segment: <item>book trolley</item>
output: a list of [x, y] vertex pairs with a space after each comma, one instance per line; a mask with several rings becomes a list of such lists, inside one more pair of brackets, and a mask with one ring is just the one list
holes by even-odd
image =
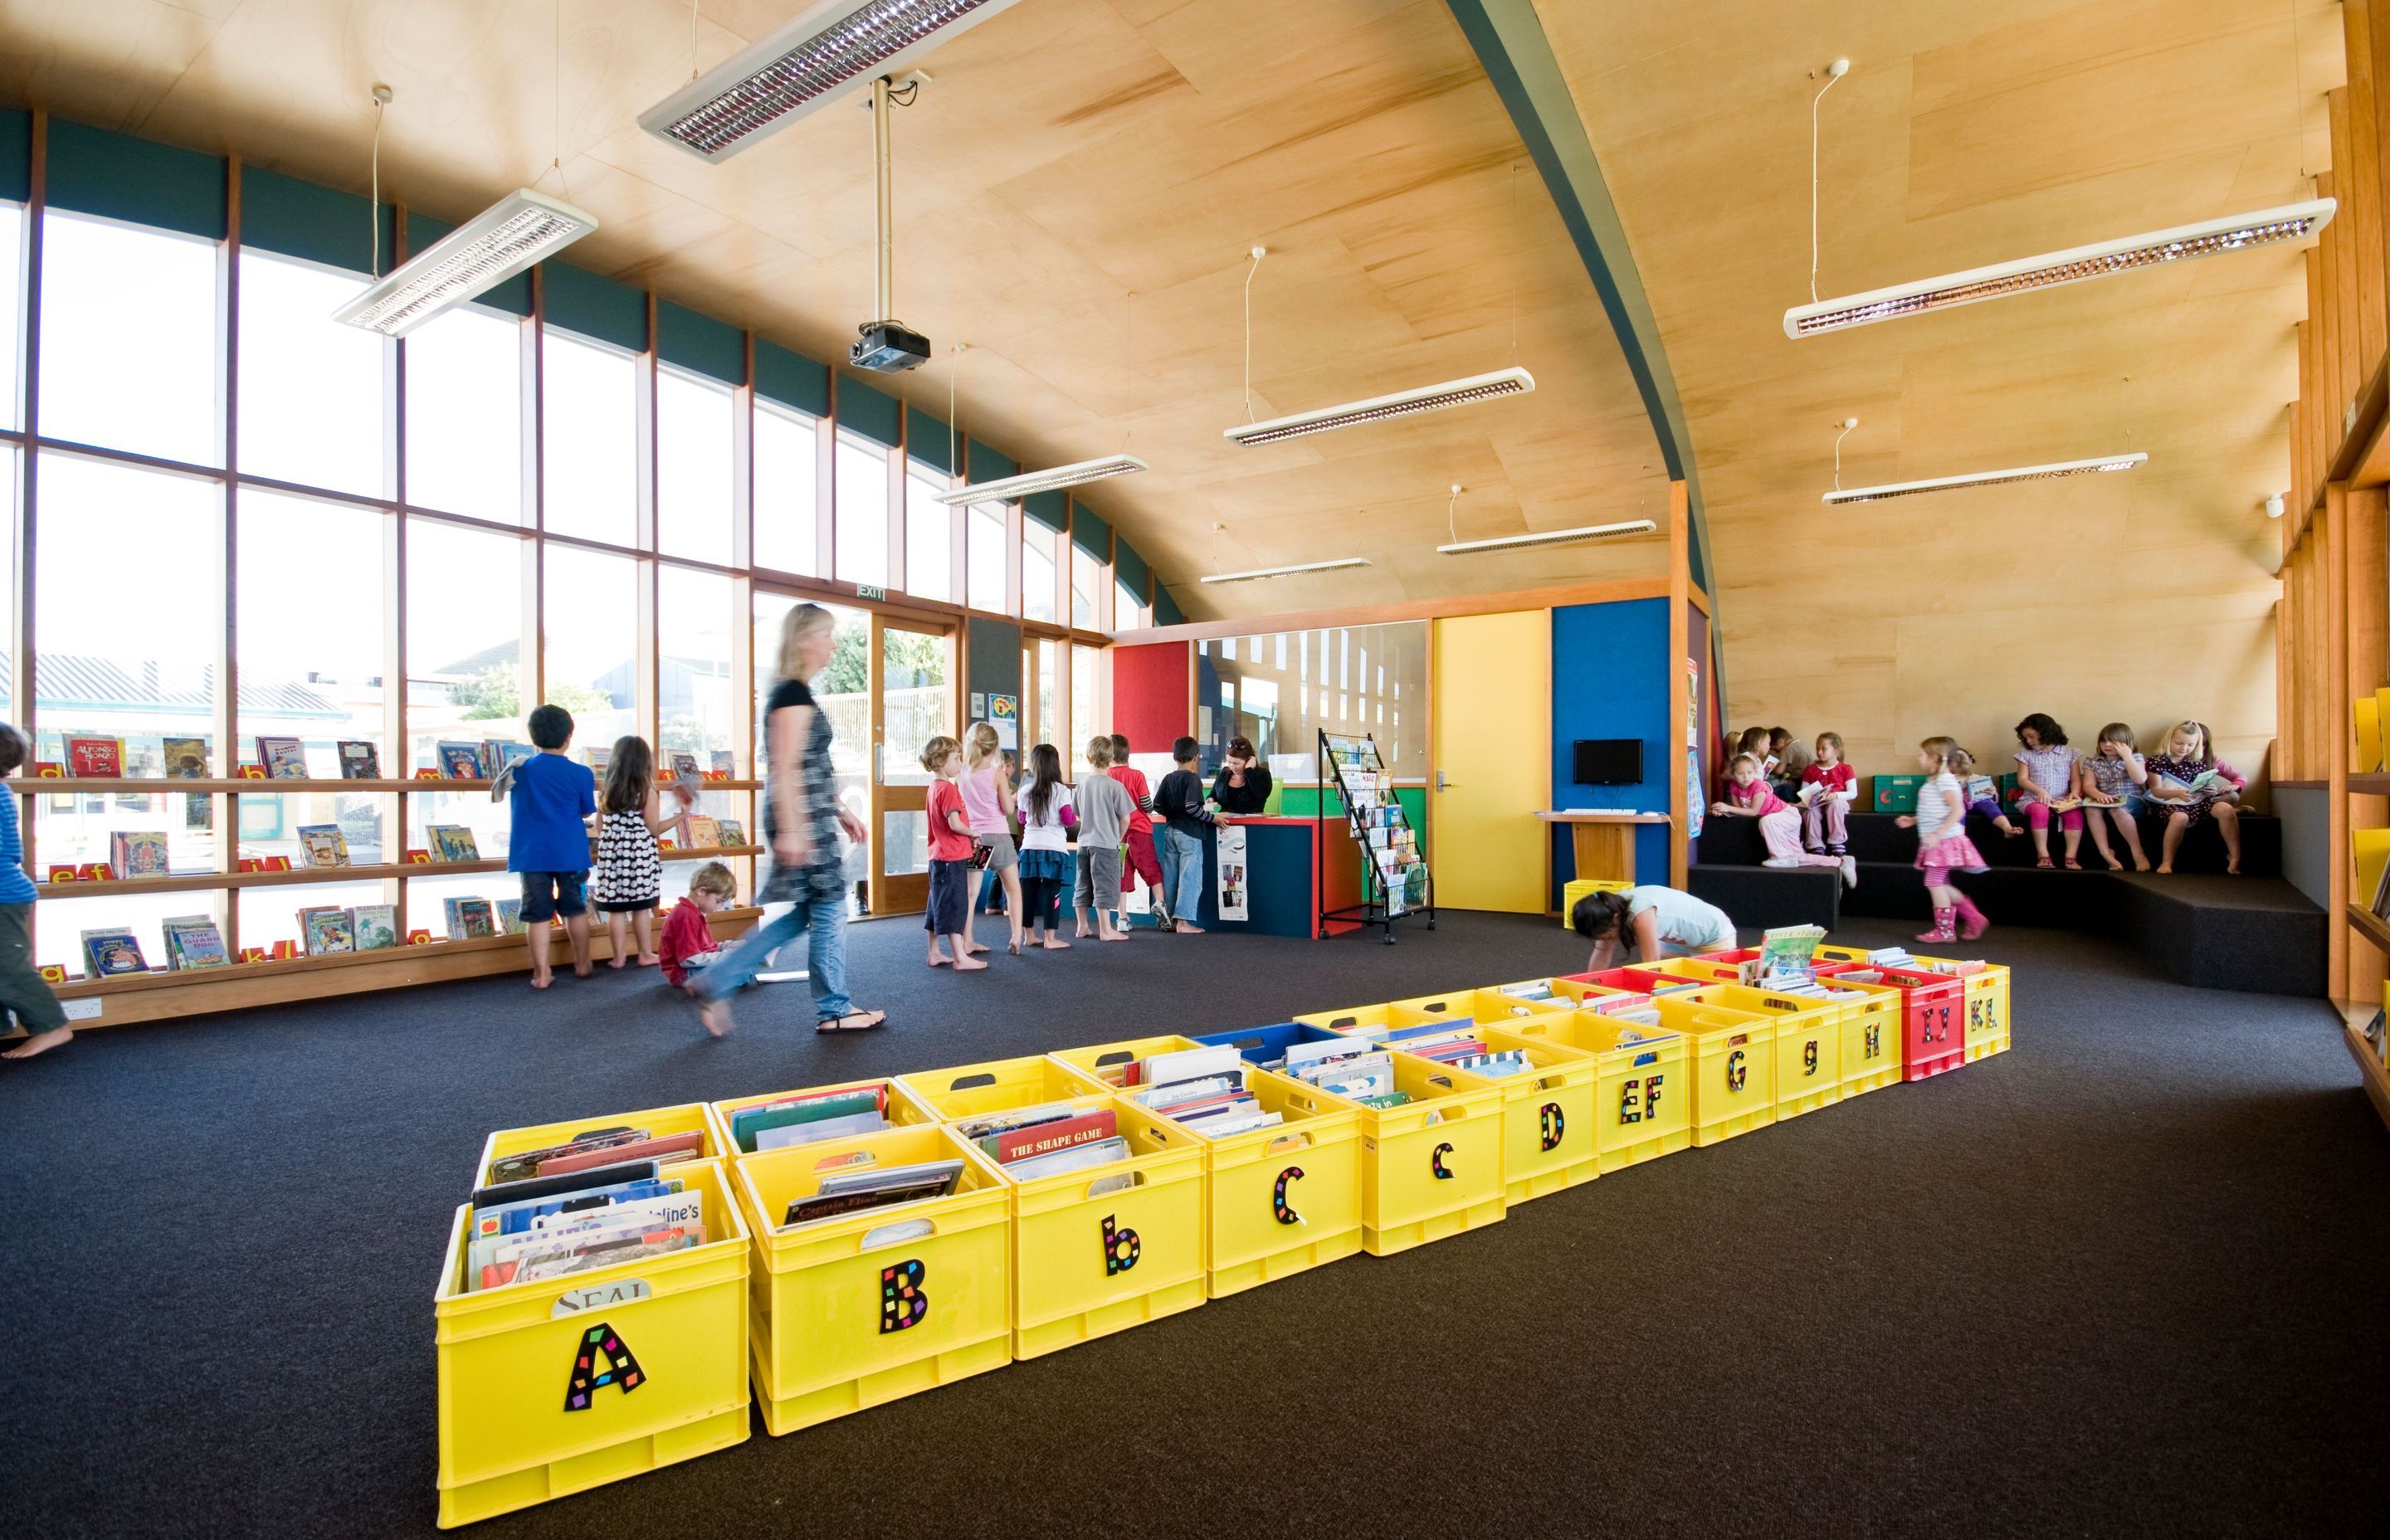
[[[1994, 965], [1817, 946], [1806, 966], [1826, 995], [1763, 987], [1756, 950], [1450, 992], [1224, 1032], [1150, 1037], [868, 1081], [500, 1131], [487, 1139], [473, 1181], [490, 1180], [491, 1162], [625, 1127], [694, 1142], [688, 1161], [663, 1168], [705, 1220], [700, 1244], [559, 1277], [470, 1290], [466, 1253], [479, 1221], [470, 1203], [457, 1209], [435, 1299], [440, 1524], [449, 1528], [585, 1490], [745, 1441], [752, 1399], [774, 1437], [1151, 1321], [1367, 1251], [1384, 1256], [1498, 1222], [1511, 1206], [1847, 1100], [1893, 1082], [1941, 1074], [2008, 1047], [2010, 972]], [[1125, 1159], [1022, 1181], [956, 1126], [987, 1112], [1059, 1105], [1114, 1112]], [[1135, 1100], [1137, 1066], [1157, 1054], [1235, 1047], [1249, 1093], [1282, 1122], [1213, 1137]], [[934, 1161], [961, 1167], [945, 1195], [789, 1224], [782, 1217], [835, 1174]], [[1384, 1049], [1407, 1101], [1373, 1107], [1282, 1072], [1290, 1049], [1357, 1038]], [[865, 1092], [880, 1107], [879, 1130], [757, 1149], [753, 1133], [790, 1099]], [[1511, 1059], [1501, 1074], [1405, 1049], [1458, 1027]]]
[[[1381, 925], [1386, 944], [1394, 943], [1394, 921], [1406, 914], [1425, 912], [1428, 930], [1435, 927], [1434, 890], [1420, 831], [1409, 824], [1407, 812], [1394, 794], [1392, 776], [1372, 735], [1350, 737], [1317, 733], [1317, 756], [1342, 801], [1344, 817], [1364, 854], [1363, 903], [1331, 909], [1323, 896], [1317, 920], [1317, 936], [1325, 940], [1334, 920]], [[1327, 782], [1315, 810], [1315, 849], [1327, 860]]]

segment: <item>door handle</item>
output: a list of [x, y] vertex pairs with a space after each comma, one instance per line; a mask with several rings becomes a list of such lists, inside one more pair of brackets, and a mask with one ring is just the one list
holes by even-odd
[[1448, 781], [1445, 772], [1439, 768], [1436, 775], [1436, 790], [1441, 791], [1454, 789], [1454, 784]]

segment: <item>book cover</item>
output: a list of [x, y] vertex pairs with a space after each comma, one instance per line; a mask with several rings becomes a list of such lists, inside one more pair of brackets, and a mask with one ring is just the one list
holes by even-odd
[[735, 775], [735, 751], [728, 750], [713, 750], [711, 755], [712, 769], [714, 774], [726, 776]]
[[997, 1135], [982, 1144], [1001, 1163], [1048, 1154], [1078, 1145], [1111, 1138], [1117, 1132], [1116, 1116], [1111, 1109], [1100, 1109], [1078, 1117]]
[[336, 746], [341, 775], [344, 778], [360, 779], [381, 779], [377, 745], [368, 740], [338, 740]]
[[296, 832], [302, 847], [306, 864], [311, 868], [341, 867], [352, 864], [343, 833], [337, 825], [321, 825], [299, 826]]
[[161, 739], [162, 774], [169, 778], [203, 778], [208, 773], [209, 739], [202, 738], [166, 738]]
[[110, 866], [118, 876], [125, 878], [154, 878], [169, 875], [167, 838], [163, 832], [128, 831], [119, 830], [110, 836]]
[[113, 738], [74, 737], [66, 739], [70, 776], [80, 777], [121, 777], [122, 774], [122, 740]]
[[96, 979], [146, 973], [148, 969], [137, 940], [130, 931], [120, 930], [93, 930], [80, 932], [89, 978]]
[[674, 778], [683, 782], [692, 782], [697, 780], [699, 774], [699, 765], [696, 754], [687, 751], [674, 751], [670, 757]]
[[484, 777], [481, 764], [478, 746], [470, 743], [443, 741], [438, 744], [437, 751], [440, 765], [449, 778], [463, 779], [480, 779]]
[[610, 763], [610, 747], [590, 747], [585, 751], [585, 762], [595, 776], [602, 782]]
[[268, 779], [291, 778], [308, 778], [303, 750], [300, 738], [259, 736], [256, 739], [258, 761]]
[[322, 908], [303, 912], [305, 948], [309, 956], [339, 955], [357, 951], [353, 917], [349, 910], [338, 908]]
[[480, 859], [477, 843], [470, 828], [463, 826], [427, 826], [426, 833], [431, 839], [434, 859], [439, 862], [472, 862]]
[[690, 816], [684, 827], [687, 849], [712, 849], [723, 843], [720, 827], [715, 819], [701, 815]]
[[442, 900], [446, 936], [450, 939], [462, 939], [464, 934], [461, 909], [464, 899], [460, 896], [447, 896]]
[[173, 918], [161, 921], [170, 970], [227, 966], [231, 960], [216, 922], [205, 915]]
[[452, 930], [452, 939], [488, 939], [497, 934], [494, 911], [490, 899], [475, 897], [457, 900], [457, 915], [462, 926], [461, 938]]
[[734, 1140], [745, 1152], [753, 1153], [756, 1135], [765, 1129], [867, 1111], [885, 1112], [887, 1102], [886, 1087], [881, 1086], [825, 1093], [739, 1109], [730, 1118]]
[[537, 751], [535, 746], [528, 743], [508, 740], [497, 743], [497, 764], [500, 771], [529, 760]]
[[398, 945], [398, 930], [396, 922], [396, 906], [389, 904], [357, 905], [353, 910], [355, 948], [359, 951], [391, 949]]
[[502, 898], [495, 901], [497, 921], [500, 933], [511, 935], [525, 933], [525, 924], [520, 916], [521, 902], [520, 898]]
[[716, 820], [719, 844], [729, 849], [748, 845], [749, 841], [743, 823], [739, 820], [725, 818]]

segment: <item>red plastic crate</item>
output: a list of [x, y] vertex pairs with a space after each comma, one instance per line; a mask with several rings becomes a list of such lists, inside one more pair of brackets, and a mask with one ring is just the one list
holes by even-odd
[[1821, 978], [1846, 974], [1899, 987], [1903, 1005], [1903, 1081], [1913, 1083], [1965, 1065], [1965, 978], [1856, 963], [1820, 963], [1814, 969]]

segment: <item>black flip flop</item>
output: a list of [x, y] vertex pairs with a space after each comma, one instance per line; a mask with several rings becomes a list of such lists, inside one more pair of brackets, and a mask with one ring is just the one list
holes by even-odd
[[[841, 1018], [824, 1019], [817, 1021], [816, 1030], [817, 1034], [829, 1034], [873, 1030], [884, 1025], [886, 1020], [885, 1012], [862, 1012], [858, 1011]], [[860, 1017], [869, 1017], [873, 1019], [859, 1025], [851, 1026], [844, 1024]]]

